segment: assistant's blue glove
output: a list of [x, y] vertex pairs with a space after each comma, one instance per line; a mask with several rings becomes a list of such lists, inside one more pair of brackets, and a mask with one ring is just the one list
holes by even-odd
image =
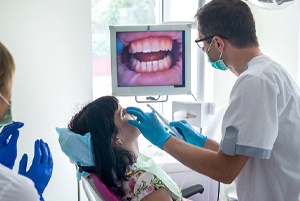
[[13, 168], [17, 155], [17, 143], [19, 135], [19, 131], [18, 129], [22, 127], [24, 124], [20, 122], [14, 122], [10, 124], [5, 126], [2, 130], [0, 134], [0, 163], [5, 166], [11, 169]]
[[181, 121], [176, 121], [170, 122], [170, 125], [174, 127], [183, 135], [186, 142], [193, 145], [200, 147], [203, 147], [206, 141], [207, 137], [203, 135], [197, 131], [185, 120], [179, 120]]
[[32, 164], [28, 171], [26, 171], [28, 157], [25, 153], [20, 161], [19, 168], [19, 174], [20, 174], [27, 177], [33, 181], [36, 189], [37, 189], [38, 193], [40, 196], [40, 200], [44, 200], [42, 195], [52, 175], [53, 165], [53, 161], [51, 153], [47, 143], [44, 143], [43, 140], [36, 140], [35, 143], [34, 157], [32, 163]]
[[168, 140], [171, 135], [171, 134], [167, 132], [163, 125], [161, 123], [157, 118], [154, 111], [150, 113], [146, 112], [144, 112], [140, 109], [135, 107], [127, 107], [127, 113], [135, 116], [138, 118], [135, 120], [128, 120], [128, 121], [131, 125], [135, 126], [139, 129], [146, 139], [147, 139], [153, 144], [157, 146], [161, 149], [166, 140]]

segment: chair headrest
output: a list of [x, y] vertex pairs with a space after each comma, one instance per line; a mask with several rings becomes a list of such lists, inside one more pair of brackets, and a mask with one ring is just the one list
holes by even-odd
[[59, 139], [60, 146], [63, 152], [76, 164], [82, 166], [94, 166], [93, 156], [91, 144], [91, 137], [89, 132], [84, 135], [77, 134], [66, 128], [56, 128], [56, 130], [59, 135]]

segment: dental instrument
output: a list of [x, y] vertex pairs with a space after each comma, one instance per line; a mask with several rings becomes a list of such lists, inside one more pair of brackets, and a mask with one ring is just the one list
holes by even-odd
[[169, 121], [159, 113], [149, 104], [147, 104], [148, 107], [154, 111], [156, 115], [163, 124], [169, 131], [170, 133], [171, 134], [176, 137], [182, 140], [184, 140], [184, 136], [178, 132], [176, 128], [171, 126], [170, 125]]

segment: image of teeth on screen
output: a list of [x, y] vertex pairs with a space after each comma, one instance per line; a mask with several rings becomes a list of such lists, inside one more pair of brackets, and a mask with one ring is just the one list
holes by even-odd
[[163, 95], [176, 95], [189, 94], [191, 90], [190, 80], [191, 76], [191, 24], [185, 23], [181, 24], [140, 25], [110, 25], [111, 68], [112, 86], [112, 94], [116, 96], [140, 96]]
[[168, 85], [183, 85], [182, 75], [183, 71], [182, 58], [182, 40], [184, 33], [183, 31], [162, 31], [140, 32], [121, 32], [117, 33], [117, 40], [119, 40], [120, 46], [123, 49], [119, 49], [117, 66], [118, 70], [118, 86], [145, 86]]

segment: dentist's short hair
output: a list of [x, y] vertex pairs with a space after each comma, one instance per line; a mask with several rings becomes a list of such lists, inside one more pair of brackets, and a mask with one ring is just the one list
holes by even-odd
[[255, 22], [251, 11], [248, 5], [244, 1], [240, 0], [213, 0], [198, 9], [195, 17], [198, 23], [198, 31], [206, 37], [214, 35], [226, 37], [229, 42], [234, 46], [238, 48], [241, 48], [254, 46], [258, 46], [258, 42], [256, 34]]

